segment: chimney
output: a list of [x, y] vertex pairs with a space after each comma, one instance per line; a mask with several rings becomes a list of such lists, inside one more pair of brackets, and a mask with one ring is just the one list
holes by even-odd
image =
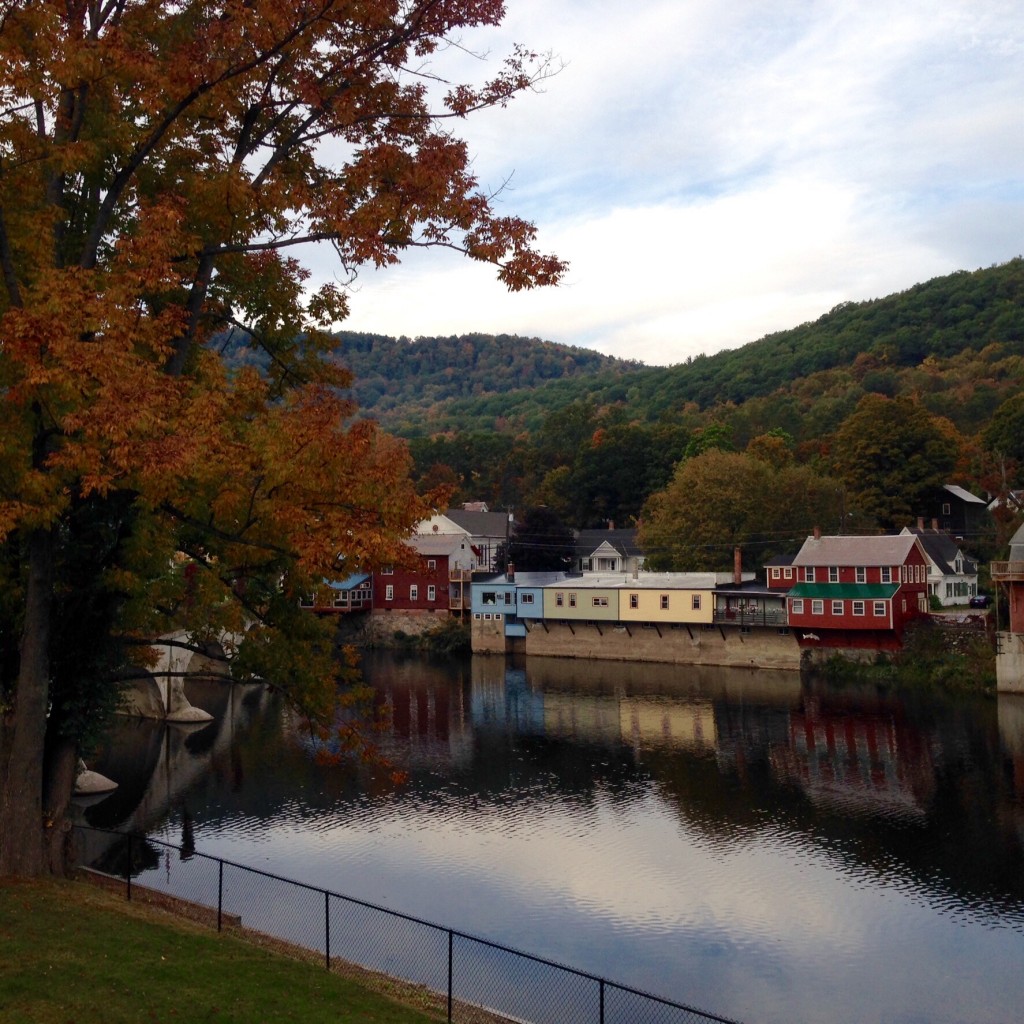
[[734, 585], [739, 586], [742, 582], [742, 561], [741, 548], [737, 545], [734, 549], [733, 570], [733, 581]]
[[506, 575], [508, 583], [514, 582], [515, 578], [515, 568], [514, 564], [510, 560], [507, 564]]
[[607, 529], [612, 532], [615, 528], [614, 520], [609, 519], [607, 522]]
[[917, 519], [917, 527], [919, 531], [923, 531], [925, 528], [925, 521], [923, 516], [919, 516]]
[[815, 525], [813, 529], [813, 536], [815, 540], [821, 540], [821, 530], [820, 526]]
[[934, 517], [931, 521], [932, 530], [938, 533], [938, 519]]

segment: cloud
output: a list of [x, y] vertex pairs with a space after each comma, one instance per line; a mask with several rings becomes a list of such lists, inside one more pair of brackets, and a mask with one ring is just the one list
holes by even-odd
[[[1019, 254], [1024, 233], [1024, 104], [1024, 11], [1018, 4], [961, 2], [754, 4], [636, 0], [626, 13], [614, 0], [513, 0], [502, 31], [466, 33], [465, 47], [503, 55], [515, 39], [560, 54], [567, 66], [538, 93], [459, 124], [476, 156], [474, 167], [485, 189], [505, 187], [499, 205], [538, 222], [541, 248], [557, 252], [573, 264], [565, 286], [544, 293], [507, 295], [488, 268], [468, 265], [451, 254], [414, 254], [401, 269], [364, 273], [353, 296], [350, 329], [412, 336], [477, 332], [533, 335], [660, 364], [736, 345], [816, 317], [838, 302], [886, 295], [940, 274], [1005, 261]], [[459, 52], [457, 71], [481, 78], [493, 66]]]

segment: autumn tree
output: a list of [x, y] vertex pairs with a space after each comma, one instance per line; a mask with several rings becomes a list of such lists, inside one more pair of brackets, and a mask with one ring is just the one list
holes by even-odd
[[731, 569], [735, 547], [740, 546], [758, 563], [777, 553], [792, 551], [813, 528], [836, 521], [839, 490], [838, 482], [818, 475], [809, 467], [791, 464], [778, 469], [751, 455], [713, 449], [680, 463], [667, 488], [651, 496], [645, 509], [639, 539], [651, 568], [686, 571]]
[[899, 528], [912, 522], [928, 497], [942, 487], [956, 462], [958, 445], [949, 425], [938, 420], [912, 399], [901, 397], [892, 399], [876, 394], [868, 394], [861, 399], [853, 413], [845, 419], [835, 435], [832, 454], [836, 475], [844, 481], [848, 494], [849, 510], [871, 518], [880, 526], [887, 529]]
[[[80, 746], [117, 699], [117, 679], [145, 667], [149, 642], [170, 628], [188, 628], [197, 643], [223, 629], [243, 638], [231, 666], [238, 676], [271, 678], [313, 716], [328, 713], [335, 687], [329, 652], [295, 598], [321, 575], [393, 560], [402, 539], [432, 503], [411, 488], [405, 447], [359, 422], [335, 389], [350, 382], [324, 356], [331, 343], [324, 331], [347, 313], [346, 284], [360, 265], [392, 265], [409, 248], [444, 245], [491, 264], [510, 290], [554, 283], [564, 265], [536, 251], [532, 225], [497, 212], [472, 175], [467, 148], [450, 126], [477, 109], [502, 105], [550, 72], [547, 60], [519, 49], [482, 85], [444, 81], [439, 63], [461, 30], [499, 23], [500, 0], [183, 0], [177, 3], [135, 0], [8, 0], [0, 10], [0, 638], [0, 876], [60, 869], [62, 828]], [[316, 286], [301, 259], [316, 244], [334, 255], [336, 281]], [[228, 337], [262, 353], [228, 368], [220, 353]]]

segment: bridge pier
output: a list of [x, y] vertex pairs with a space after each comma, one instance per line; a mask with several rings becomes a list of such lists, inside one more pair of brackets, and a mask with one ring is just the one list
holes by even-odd
[[189, 642], [189, 636], [184, 630], [160, 638], [153, 646], [158, 653], [157, 664], [140, 676], [126, 691], [122, 713], [178, 723], [199, 723], [211, 721], [213, 717], [210, 713], [191, 704], [184, 692], [184, 679], [188, 676], [215, 677], [230, 683], [230, 675], [224, 657], [224, 650], [221, 644], [216, 644], [214, 650], [204, 653], [182, 645]]

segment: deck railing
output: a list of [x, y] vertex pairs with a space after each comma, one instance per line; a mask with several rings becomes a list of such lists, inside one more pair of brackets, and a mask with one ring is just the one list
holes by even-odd
[[1000, 582], [1021, 580], [1024, 581], [1024, 561], [1000, 561], [990, 563], [990, 573], [992, 580]]

